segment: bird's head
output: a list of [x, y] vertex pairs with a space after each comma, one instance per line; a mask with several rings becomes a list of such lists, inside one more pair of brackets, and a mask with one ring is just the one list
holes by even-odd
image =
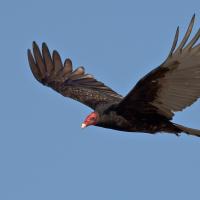
[[81, 126], [81, 128], [84, 128], [91, 125], [96, 125], [98, 123], [99, 119], [99, 114], [97, 112], [93, 112], [89, 114], [84, 121]]

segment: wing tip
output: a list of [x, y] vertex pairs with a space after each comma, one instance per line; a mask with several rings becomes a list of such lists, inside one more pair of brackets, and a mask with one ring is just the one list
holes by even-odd
[[196, 16], [196, 14], [194, 13], [191, 20], [194, 21]]
[[58, 51], [57, 50], [53, 50], [52, 54], [55, 55], [59, 55]]
[[192, 31], [193, 27], [195, 20], [196, 16], [195, 13], [194, 13], [189, 24], [189, 25], [188, 29], [191, 25], [191, 29]]
[[196, 14], [194, 13], [191, 19], [188, 27], [183, 39], [177, 48], [176, 48], [178, 40], [180, 27], [178, 25], [177, 27], [174, 39], [172, 46], [172, 47], [168, 56], [168, 58], [171, 57], [175, 50], [175, 53], [179, 51], [181, 52], [184, 49], [182, 48], [186, 48], [188, 45], [185, 47], [185, 45], [189, 38], [193, 28], [195, 20]]
[[48, 49], [48, 47], [46, 43], [47, 42], [42, 42], [42, 49]]
[[32, 44], [33, 49], [34, 47], [38, 47], [37, 43], [35, 42], [37, 41], [33, 41]]
[[31, 50], [29, 49], [27, 49], [27, 55], [29, 56], [31, 54]]

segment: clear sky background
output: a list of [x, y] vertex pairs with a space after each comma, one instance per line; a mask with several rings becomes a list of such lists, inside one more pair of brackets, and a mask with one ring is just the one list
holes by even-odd
[[[120, 93], [125, 95], [141, 77], [165, 60], [171, 46], [176, 28], [179, 24], [182, 37], [192, 16], [196, 12], [196, 21], [193, 34], [200, 26], [200, 0], [180, 1], [154, 1], [126, 1], [109, 1], [105, 0], [97, 1], [78, 1], [74, 0], [60, 1], [20, 0], [16, 1], [0, 0], [0, 57], [1, 61], [0, 88], [0, 200], [64, 200], [68, 199], [75, 200], [83, 199], [88, 200], [129, 200], [136, 199], [143, 200], [148, 199], [161, 200], [177, 199], [186, 200], [190, 199], [195, 200], [200, 199], [200, 138], [184, 135], [178, 137], [168, 134], [159, 134], [153, 135], [121, 132], [95, 127], [90, 127], [84, 130], [80, 129], [81, 122], [91, 111], [88, 107], [69, 99], [63, 97], [52, 90], [41, 85], [33, 78], [28, 65], [26, 51], [31, 48], [33, 39], [40, 44], [45, 40], [51, 50], [58, 49], [63, 59], [70, 56], [75, 66], [83, 65], [88, 72], [95, 75], [97, 79], [102, 81]], [[175, 116], [174, 121], [195, 128], [200, 128], [200, 101]]]

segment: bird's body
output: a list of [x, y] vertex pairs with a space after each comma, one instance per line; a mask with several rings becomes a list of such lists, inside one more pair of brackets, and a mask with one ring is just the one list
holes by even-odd
[[[180, 133], [181, 131], [172, 124], [169, 120], [162, 116], [158, 114], [152, 114], [147, 115], [140, 113], [133, 113], [131, 119], [129, 118], [127, 119], [123, 116], [118, 113], [115, 109], [109, 108], [108, 109], [102, 110], [100, 111], [101, 115], [101, 120], [95, 125], [101, 127], [113, 129], [121, 131], [134, 132], [157, 133], [155, 132], [165, 132]], [[95, 111], [98, 112], [99, 114], [99, 111]]]
[[200, 130], [188, 128], [171, 122], [174, 112], [182, 110], [196, 101], [200, 96], [200, 44], [195, 45], [200, 36], [200, 29], [196, 34], [186, 45], [193, 27], [195, 17], [193, 16], [187, 31], [183, 39], [177, 48], [176, 47], [179, 33], [179, 29], [177, 29], [173, 44], [170, 52], [166, 60], [158, 67], [153, 70], [141, 79], [125, 97], [123, 97], [101, 82], [97, 81], [92, 75], [86, 74], [84, 68], [80, 67], [73, 71], [71, 59], [66, 59], [63, 64], [57, 51], [53, 51], [52, 56], [49, 52], [47, 45], [43, 43], [41, 52], [35, 41], [33, 44], [33, 55], [28, 49], [28, 58], [31, 69], [36, 79], [43, 84], [50, 87], [66, 97], [69, 97], [82, 103], [92, 108], [95, 111], [87, 117], [82, 125], [84, 127], [91, 125], [114, 129], [119, 131], [152, 133], [163, 132], [175, 133], [177, 135], [182, 132], [192, 135], [200, 136]]

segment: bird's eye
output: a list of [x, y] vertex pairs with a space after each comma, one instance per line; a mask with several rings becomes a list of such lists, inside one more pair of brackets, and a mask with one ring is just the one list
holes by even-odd
[[95, 120], [95, 117], [92, 117], [91, 120]]

